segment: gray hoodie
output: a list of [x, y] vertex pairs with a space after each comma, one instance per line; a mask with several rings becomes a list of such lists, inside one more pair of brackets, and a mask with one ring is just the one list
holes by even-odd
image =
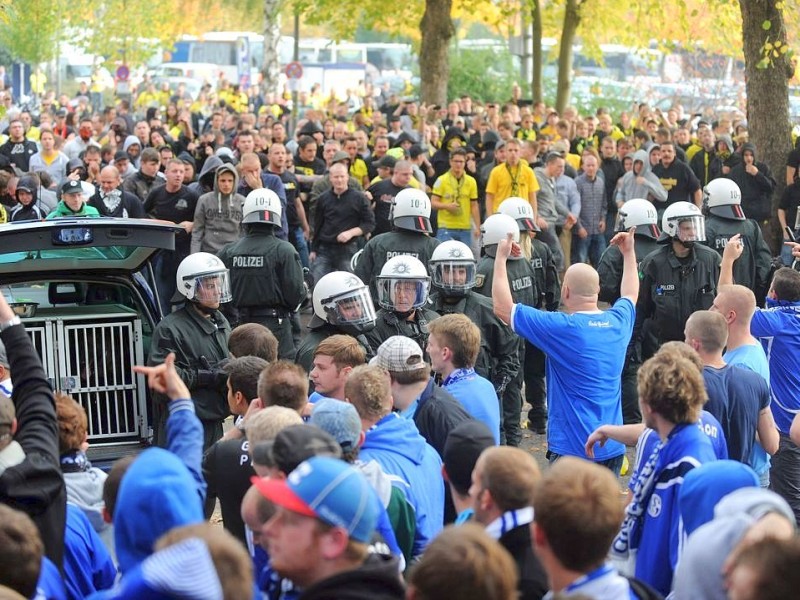
[[[617, 204], [621, 204], [635, 198], [639, 198], [662, 202], [666, 201], [668, 194], [660, 182], [657, 176], [651, 172], [648, 152], [644, 150], [637, 150], [633, 156], [633, 169], [625, 174], [619, 181], [616, 197]], [[641, 165], [641, 170], [638, 176], [636, 173], [637, 163]], [[636, 182], [639, 176], [645, 179], [643, 183]]]
[[[235, 167], [229, 164], [222, 164], [216, 169], [214, 179], [214, 191], [203, 194], [198, 200], [195, 212], [191, 244], [191, 253], [201, 251], [216, 254], [225, 246], [239, 239], [243, 205], [245, 198], [240, 194], [236, 193], [239, 181], [239, 177]], [[233, 193], [223, 196], [219, 191], [218, 182], [221, 173], [232, 173], [234, 178]]]
[[794, 515], [786, 501], [772, 491], [757, 488], [744, 488], [728, 494], [715, 507], [713, 520], [700, 527], [691, 534], [685, 544], [677, 566], [673, 583], [673, 593], [676, 600], [687, 598], [698, 600], [723, 600], [727, 599], [722, 572], [722, 566], [730, 553], [746, 532], [756, 521], [769, 512], [773, 512], [783, 515], [789, 522], [794, 522]]

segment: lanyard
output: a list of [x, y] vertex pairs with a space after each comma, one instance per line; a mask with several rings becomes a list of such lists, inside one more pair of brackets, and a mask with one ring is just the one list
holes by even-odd
[[464, 181], [464, 175], [461, 176], [461, 178], [457, 178], [449, 171], [449, 175], [451, 179], [455, 184], [456, 193], [455, 194], [455, 202], [460, 204], [461, 193], [461, 189]]
[[516, 169], [516, 177], [512, 172], [511, 168], [509, 166], [506, 162], [506, 168], [510, 178], [511, 178], [511, 196], [518, 196], [519, 186], [518, 180], [519, 178], [521, 168], [521, 164], [517, 164]]

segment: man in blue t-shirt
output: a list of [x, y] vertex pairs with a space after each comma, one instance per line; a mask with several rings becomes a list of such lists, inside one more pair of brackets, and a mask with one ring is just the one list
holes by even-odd
[[[751, 322], [751, 334], [762, 341], [769, 363], [772, 413], [780, 435], [779, 450], [773, 457], [770, 472], [770, 487], [789, 503], [796, 517], [800, 522], [800, 448], [790, 437], [791, 422], [800, 411], [800, 370], [797, 365], [800, 354], [800, 273], [785, 266], [776, 272], [766, 299], [766, 309], [756, 309]], [[738, 234], [730, 239], [723, 254], [719, 285], [733, 283], [733, 263], [744, 251]]]
[[[743, 285], [726, 285], [718, 288], [718, 293], [710, 310], [718, 312], [722, 315], [728, 325], [728, 339], [723, 360], [730, 365], [737, 365], [750, 370], [763, 377], [768, 386], [770, 382], [769, 365], [765, 351], [761, 344], [751, 333], [750, 328], [753, 315], [756, 309], [756, 300], [754, 292]], [[769, 488], [770, 457], [757, 440], [751, 452], [749, 463], [758, 475], [761, 487]]]
[[[615, 236], [611, 243], [618, 246], [624, 257], [623, 275], [620, 290], [621, 296], [610, 310], [604, 312], [598, 308], [599, 276], [593, 268], [584, 264], [573, 264], [565, 273], [561, 297], [566, 312], [547, 313], [524, 305], [514, 304], [506, 275], [506, 262], [509, 256], [520, 251], [510, 235], [498, 245], [492, 292], [495, 312], [500, 319], [511, 324], [514, 331], [542, 350], [547, 357], [547, 397], [549, 409], [548, 436], [548, 456], [552, 462], [562, 455], [583, 457], [585, 439], [601, 424], [622, 424], [620, 383], [627, 347], [632, 334], [639, 286], [633, 233], [622, 232]], [[595, 451], [595, 460], [619, 474], [625, 449], [621, 443], [611, 441]]]
[[480, 329], [467, 316], [460, 314], [449, 314], [432, 321], [428, 324], [429, 336], [426, 350], [431, 359], [431, 368], [442, 377], [442, 386], [460, 402], [471, 417], [484, 423], [492, 433], [496, 444], [500, 444], [500, 402], [494, 387], [490, 381], [477, 374], [474, 368], [480, 347], [481, 337]]
[[770, 410], [769, 388], [763, 377], [739, 366], [726, 364], [722, 357], [728, 336], [727, 325], [723, 316], [717, 312], [707, 311], [696, 311], [687, 320], [685, 331], [686, 343], [697, 351], [704, 365], [703, 375], [708, 397], [705, 409], [715, 416], [722, 426], [727, 441], [729, 458], [750, 465], [751, 453], [757, 432], [763, 448], [773, 455], [778, 446], [778, 433]]

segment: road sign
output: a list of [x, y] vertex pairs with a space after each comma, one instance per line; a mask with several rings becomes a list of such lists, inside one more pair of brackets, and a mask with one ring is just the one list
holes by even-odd
[[303, 68], [301, 64], [296, 61], [288, 63], [285, 69], [285, 73], [288, 79], [301, 79], [303, 75]]
[[116, 79], [119, 81], [127, 81], [130, 75], [129, 68], [125, 65], [120, 65], [116, 71]]

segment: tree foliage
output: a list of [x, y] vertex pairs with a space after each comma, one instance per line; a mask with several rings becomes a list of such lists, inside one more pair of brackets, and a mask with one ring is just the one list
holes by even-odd
[[57, 54], [57, 45], [53, 43], [63, 25], [62, 20], [67, 11], [68, 3], [64, 0], [5, 0], [1, 5], [3, 17], [0, 23], [0, 43], [8, 49], [15, 60], [35, 64], [53, 59]]

